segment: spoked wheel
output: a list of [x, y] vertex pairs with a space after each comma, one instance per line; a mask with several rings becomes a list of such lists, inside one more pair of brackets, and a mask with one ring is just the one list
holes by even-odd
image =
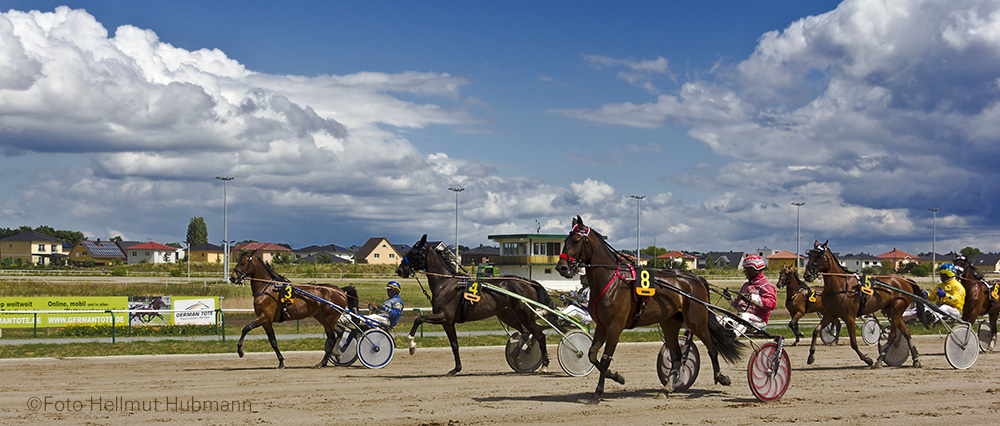
[[882, 328], [879, 322], [876, 318], [869, 318], [862, 324], [861, 335], [863, 340], [868, 346], [872, 346], [878, 344], [882, 332]]
[[541, 349], [534, 339], [529, 339], [519, 349], [521, 333], [515, 331], [510, 337], [506, 345], [505, 354], [508, 365], [515, 371], [519, 373], [529, 373], [538, 369], [543, 362]]
[[[676, 383], [672, 391], [683, 391], [689, 389], [695, 381], [698, 375], [700, 368], [700, 355], [697, 346], [692, 343], [688, 349], [687, 340], [685, 336], [678, 337], [678, 343], [681, 349], [682, 360]], [[657, 372], [662, 385], [667, 387], [670, 370], [672, 363], [672, 358], [665, 343], [659, 352], [657, 359]]]
[[980, 321], [978, 331], [979, 345], [982, 351], [987, 352], [991, 352], [995, 346], [997, 340], [996, 335], [993, 334], [990, 324], [986, 321]]
[[827, 327], [820, 330], [820, 337], [823, 344], [829, 345], [835, 343], [839, 339], [840, 325], [840, 321], [836, 321], [830, 323]]
[[946, 337], [944, 347], [946, 359], [953, 368], [960, 369], [967, 369], [973, 365], [978, 357], [979, 350], [978, 339], [976, 335], [968, 324], [959, 324], [954, 326]]
[[748, 381], [752, 392], [759, 401], [774, 401], [781, 398], [789, 385], [791, 371], [789, 357], [783, 349], [779, 352], [777, 343], [772, 342], [763, 345], [760, 349], [752, 354], [748, 366]]
[[358, 358], [358, 338], [350, 338], [351, 330], [345, 330], [341, 335], [336, 344], [341, 348], [341, 352], [340, 361], [333, 360], [333, 363], [338, 366], [351, 366]]
[[[909, 355], [909, 349], [903, 337], [902, 333], [897, 333], [893, 342], [889, 346], [883, 359], [884, 363], [889, 366], [900, 366], [905, 362]], [[879, 341], [879, 350], [881, 354], [882, 347], [888, 342], [889, 330], [887, 329], [883, 331], [882, 336]]]
[[358, 347], [358, 356], [362, 364], [369, 368], [377, 369], [385, 366], [391, 361], [394, 351], [394, 343], [391, 335], [387, 332], [378, 328], [373, 328], [364, 332], [357, 343]]
[[574, 330], [566, 334], [559, 342], [557, 352], [557, 357], [560, 365], [564, 372], [571, 376], [580, 377], [588, 375], [595, 367], [590, 361], [587, 353], [593, 341], [591, 335], [579, 330]]

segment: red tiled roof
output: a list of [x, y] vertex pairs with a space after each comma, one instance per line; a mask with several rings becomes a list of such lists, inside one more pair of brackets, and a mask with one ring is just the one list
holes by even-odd
[[678, 251], [672, 251], [656, 257], [658, 259], [669, 259], [680, 258], [691, 259], [695, 258], [695, 256], [685, 253]]
[[258, 250], [267, 251], [275, 251], [292, 252], [289, 248], [275, 244], [271, 243], [264, 243], [250, 242], [235, 246], [233, 249], [233, 251], [237, 252], [244, 249], [248, 251]]
[[128, 247], [129, 251], [134, 249], [139, 250], [160, 250], [175, 251], [176, 248], [153, 242], [144, 243]]
[[917, 258], [917, 256], [910, 254], [894, 248], [892, 251], [876, 256], [877, 258], [884, 259], [892, 259]]
[[795, 259], [800, 256], [798, 256], [786, 250], [781, 251], [766, 257], [769, 259]]

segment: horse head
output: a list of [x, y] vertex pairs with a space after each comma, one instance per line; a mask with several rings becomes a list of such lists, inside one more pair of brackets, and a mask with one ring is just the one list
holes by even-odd
[[251, 252], [247, 252], [242, 255], [231, 273], [230, 280], [233, 284], [241, 285], [246, 276], [253, 274], [256, 270], [255, 260], [260, 261], [255, 257], [256, 251]]
[[828, 240], [821, 245], [818, 240], [814, 242], [814, 248], [807, 252], [808, 258], [805, 269], [804, 279], [811, 282], [823, 272], [828, 271], [830, 267], [828, 257], [829, 250], [827, 246]]
[[417, 242], [413, 246], [402, 259], [400, 264], [396, 270], [396, 274], [403, 278], [408, 278], [414, 275], [416, 271], [426, 270], [427, 264], [427, 236], [425, 233], [422, 238]]
[[[577, 274], [581, 265], [589, 263], [593, 254], [593, 249], [587, 250], [590, 245], [589, 237], [593, 231], [584, 224], [581, 217], [578, 216], [572, 220], [573, 227], [569, 234], [564, 241], [562, 252], [556, 265], [556, 271], [565, 278], [571, 278]], [[598, 235], [595, 235], [596, 238], [602, 238]]]
[[775, 286], [778, 289], [782, 289], [788, 285], [788, 280], [792, 279], [792, 271], [790, 267], [786, 265], [784, 265], [781, 270], [779, 274], [779, 278]]

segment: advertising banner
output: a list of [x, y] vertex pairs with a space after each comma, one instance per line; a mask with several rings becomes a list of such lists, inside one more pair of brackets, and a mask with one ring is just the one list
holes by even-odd
[[216, 315], [215, 310], [218, 305], [218, 297], [182, 297], [176, 296], [171, 298], [172, 305], [172, 309], [178, 311], [173, 316], [175, 325], [193, 324], [202, 325], [211, 325], [216, 323]]
[[[72, 324], [110, 324], [112, 320], [112, 313], [84, 313], [72, 311], [93, 310], [117, 310], [128, 309], [128, 296], [114, 296], [112, 297], [0, 297], [0, 328], [30, 328], [35, 326], [37, 316], [37, 327], [62, 327]], [[126, 325], [128, 321], [128, 315], [121, 313], [114, 313], [114, 320], [117, 325]], [[17, 311], [66, 311], [66, 313], [15, 314]]]

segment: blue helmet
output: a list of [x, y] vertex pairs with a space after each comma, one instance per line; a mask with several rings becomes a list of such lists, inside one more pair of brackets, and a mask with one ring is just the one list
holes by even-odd
[[395, 281], [391, 281], [387, 283], [386, 288], [387, 289], [392, 289], [396, 291], [397, 293], [401, 293], [401, 287], [399, 283]]
[[955, 266], [951, 263], [944, 263], [938, 267], [938, 274], [944, 275], [950, 279], [955, 278], [957, 274], [957, 270]]

